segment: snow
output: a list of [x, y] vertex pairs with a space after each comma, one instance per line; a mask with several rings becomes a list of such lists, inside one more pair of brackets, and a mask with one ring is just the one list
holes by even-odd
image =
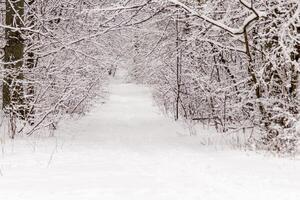
[[[237, 35], [243, 34], [243, 27], [237, 28], [232, 28], [222, 23], [222, 21], [218, 21], [204, 15], [202, 15], [196, 11], [189, 7], [183, 3], [177, 0], [168, 0], [171, 2], [176, 5], [178, 5], [183, 8], [187, 11], [193, 16], [198, 17], [220, 28], [227, 31], [232, 34]], [[256, 15], [250, 15], [244, 23], [245, 25], [248, 21], [248, 23], [253, 20], [255, 19]]]
[[111, 94], [106, 104], [99, 103], [87, 116], [75, 122], [70, 121], [61, 126], [55, 137], [49, 138], [38, 137], [27, 139], [19, 139], [12, 143], [3, 139], [2, 154], [0, 161], [1, 176], [0, 177], [0, 199], [11, 200], [100, 200], [197, 200], [201, 199], [210, 200], [242, 200], [249, 199], [263, 200], [267, 199], [278, 200], [300, 200], [300, 161], [296, 158], [277, 158], [260, 154], [227, 149], [220, 151], [213, 146], [201, 146], [200, 138], [188, 136], [187, 131], [179, 125], [163, 116], [153, 102], [150, 89], [130, 83], [123, 80], [124, 73], [119, 73], [110, 88]]

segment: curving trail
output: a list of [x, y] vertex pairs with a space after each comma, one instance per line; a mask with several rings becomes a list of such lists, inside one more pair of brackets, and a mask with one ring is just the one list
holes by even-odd
[[3, 174], [0, 178], [0, 199], [11, 200], [149, 200], [252, 200], [300, 200], [300, 160], [273, 158], [255, 154], [229, 150], [217, 151], [213, 148], [201, 146], [197, 138], [185, 135], [186, 131], [177, 124], [165, 118], [154, 105], [149, 89], [134, 84], [126, 83], [122, 79], [124, 73], [119, 73], [116, 80], [112, 81], [110, 98], [106, 104], [96, 106], [89, 115], [75, 122], [65, 124], [59, 132], [57, 138], [43, 139], [44, 140], [17, 141], [13, 148], [9, 145], [4, 148], [5, 152], [0, 159], [0, 168]]

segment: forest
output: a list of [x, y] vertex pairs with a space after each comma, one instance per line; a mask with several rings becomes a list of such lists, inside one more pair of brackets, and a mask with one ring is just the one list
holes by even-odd
[[254, 129], [255, 134], [249, 139], [257, 148], [286, 153], [294, 152], [297, 148], [299, 137], [299, 102], [300, 8], [298, 0], [270, 0], [266, 1], [246, 0], [219, 0], [215, 1], [203, 0], [186, 1], [168, 0], [128, 1], [68, 0], [2, 0], [1, 5], [0, 43], [1, 49], [1, 98], [2, 102], [1, 127], [12, 139], [17, 135], [31, 135], [45, 128], [55, 129], [59, 121], [64, 117], [87, 112], [95, 97], [103, 95], [109, 74], [120, 66], [129, 68], [131, 79], [154, 88], [154, 97], [159, 107], [175, 120], [183, 120], [189, 123], [202, 123], [215, 128], [220, 134], [232, 131], [240, 131], [248, 129]]
[[0, 0], [0, 199], [13, 200], [70, 200], [142, 200], [155, 199], [190, 200], [202, 199], [209, 200], [266, 200], [298, 200], [300, 181], [300, 6], [300, 0], [67, 0]]

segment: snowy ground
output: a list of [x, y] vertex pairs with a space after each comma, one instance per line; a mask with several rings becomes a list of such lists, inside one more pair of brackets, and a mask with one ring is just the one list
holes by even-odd
[[0, 167], [2, 175], [0, 179], [0, 200], [124, 200], [242, 200], [246, 199], [253, 200], [300, 200], [300, 159], [283, 159], [260, 155], [253, 153], [230, 150], [216, 150], [212, 147], [203, 146], [197, 137], [190, 137], [185, 135], [186, 131], [173, 122], [163, 117], [153, 104], [150, 91], [144, 87], [125, 83], [118, 77], [111, 87], [111, 96], [106, 104], [97, 106], [90, 114], [78, 121], [64, 125], [58, 133], [56, 138], [22, 140], [2, 146], [2, 155], [0, 159]]

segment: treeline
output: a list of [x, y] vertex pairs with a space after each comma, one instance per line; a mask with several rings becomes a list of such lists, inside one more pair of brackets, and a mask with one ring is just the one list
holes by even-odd
[[248, 140], [259, 149], [266, 149], [272, 151], [286, 153], [295, 152], [299, 143], [299, 108], [300, 34], [300, 2], [296, 0], [286, 0], [252, 1], [248, 0], [186, 1], [168, 0], [163, 3], [154, 3], [148, 11], [156, 14], [151, 21], [143, 25], [142, 34], [135, 33], [133, 46], [135, 57], [131, 74], [134, 79], [151, 85], [155, 90], [154, 95], [159, 105], [176, 120], [182, 119], [196, 123], [208, 123], [220, 132], [236, 131], [255, 127], [255, 134]]
[[50, 127], [54, 128], [60, 119], [75, 113], [82, 114], [88, 109], [95, 96], [100, 95], [108, 74], [118, 66], [129, 66], [132, 77], [136, 80], [150, 85], [155, 88], [154, 96], [160, 107], [177, 120], [208, 124], [221, 132], [237, 131], [252, 128], [256, 130], [250, 142], [260, 149], [286, 153], [295, 152], [299, 142], [299, 104], [300, 4], [298, 0], [270, 0], [266, 1], [250, 0], [142, 0], [138, 1], [130, 0], [123, 1], [115, 0], [0, 0], [1, 18], [0, 26], [1, 70], [0, 78], [2, 90], [0, 97], [2, 101], [1, 124], [1, 132], [8, 131], [12, 138], [18, 133], [30, 135], [41, 129]]
[[[100, 7], [108, 7], [112, 1], [72, 0], [0, 0], [1, 12], [0, 23], [1, 71], [0, 80], [2, 89], [0, 95], [2, 111], [0, 117], [0, 134], [9, 134], [12, 139], [17, 135], [31, 135], [47, 129], [55, 129], [59, 120], [68, 116], [84, 114], [96, 98], [104, 95], [103, 92], [108, 75], [107, 71], [111, 68], [111, 63], [116, 61], [116, 55], [112, 52], [116, 47], [112, 38], [117, 37], [118, 33], [110, 33], [116, 23], [112, 21], [117, 11], [104, 10], [94, 11]], [[108, 41], [112, 41], [110, 45]]]

